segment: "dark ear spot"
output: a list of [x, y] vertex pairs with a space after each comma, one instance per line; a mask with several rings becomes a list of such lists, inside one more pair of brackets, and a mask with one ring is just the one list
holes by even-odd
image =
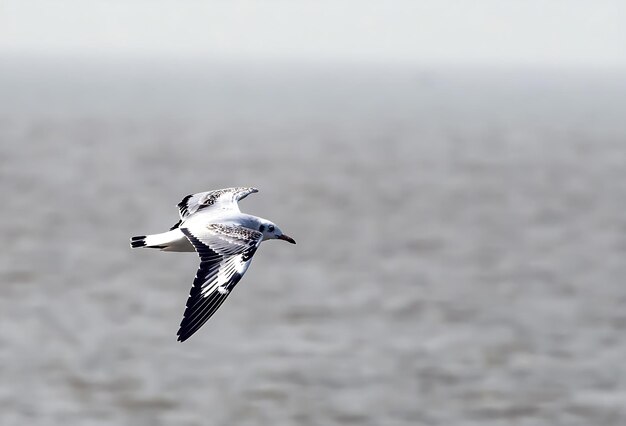
[[265, 225], [261, 224], [263, 225], [260, 225], [259, 230], [260, 232], [264, 232], [265, 228]]

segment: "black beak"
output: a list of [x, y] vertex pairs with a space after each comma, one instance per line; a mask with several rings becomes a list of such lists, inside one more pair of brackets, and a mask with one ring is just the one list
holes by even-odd
[[292, 244], [296, 244], [296, 241], [292, 238], [284, 234], [281, 235], [276, 238], [283, 240], [284, 240]]

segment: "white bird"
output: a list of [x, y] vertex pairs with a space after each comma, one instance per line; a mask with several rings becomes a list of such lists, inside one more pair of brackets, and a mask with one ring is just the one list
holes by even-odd
[[249, 194], [259, 192], [256, 188], [236, 187], [192, 194], [187, 196], [178, 204], [180, 219], [168, 232], [144, 236], [131, 237], [131, 248], [152, 248], [164, 251], [187, 252], [196, 251], [201, 259], [199, 268], [192, 286], [178, 333], [178, 341], [184, 341], [196, 332], [218, 309], [247, 270], [255, 253], [262, 241], [273, 239], [280, 239], [295, 244], [295, 240], [284, 234], [272, 221], [243, 213], [239, 209], [238, 202]]

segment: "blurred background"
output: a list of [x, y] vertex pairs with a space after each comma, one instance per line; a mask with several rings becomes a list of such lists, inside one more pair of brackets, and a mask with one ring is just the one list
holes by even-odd
[[[14, 425], [622, 425], [626, 424], [626, 83], [626, 6], [620, 1], [289, 1], [1, 0], [0, 5], [0, 233], [0, 425]], [[129, 236], [165, 231], [177, 221], [176, 204], [188, 193], [241, 185], [262, 190], [242, 203], [244, 211], [272, 219], [299, 244], [265, 243], [247, 275], [212, 320], [185, 344], [176, 343], [176, 332], [198, 262], [196, 255], [128, 249]]]

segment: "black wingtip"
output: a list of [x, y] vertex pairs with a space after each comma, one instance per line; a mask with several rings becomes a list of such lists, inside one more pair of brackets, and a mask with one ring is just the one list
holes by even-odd
[[189, 199], [194, 195], [192, 194], [186, 195], [183, 199], [177, 206], [179, 208], [180, 212], [181, 215], [184, 216], [188, 213], [188, 208], [187, 204]]
[[182, 325], [177, 332], [177, 341], [183, 343], [181, 342], [185, 342], [188, 338], [192, 336], [196, 330], [195, 331], [190, 333], [188, 329], [187, 331]]

